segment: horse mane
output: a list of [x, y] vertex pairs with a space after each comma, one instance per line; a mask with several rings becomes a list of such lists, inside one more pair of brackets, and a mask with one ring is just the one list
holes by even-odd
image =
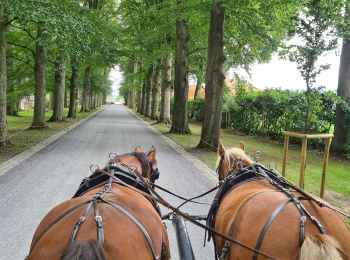
[[[242, 149], [238, 148], [234, 147], [236, 148], [231, 148], [226, 150], [225, 154], [223, 155], [224, 157], [223, 159], [226, 161], [230, 170], [233, 166], [233, 162], [231, 158], [233, 157], [234, 158], [239, 159], [241, 160], [243, 164], [249, 164], [253, 162], [253, 161]], [[217, 160], [216, 167], [217, 169], [222, 158], [219, 155]]]
[[146, 153], [142, 152], [132, 152], [131, 155], [136, 157], [140, 162], [141, 163], [142, 173], [143, 177], [149, 178], [147, 177], [150, 177], [146, 175], [151, 171], [149, 160]]

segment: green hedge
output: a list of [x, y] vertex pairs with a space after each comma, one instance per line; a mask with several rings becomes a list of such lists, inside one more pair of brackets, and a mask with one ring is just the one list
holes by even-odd
[[[244, 85], [237, 84], [235, 97], [230, 93], [225, 94], [223, 105], [222, 127], [228, 126], [241, 132], [246, 134], [268, 136], [274, 139], [283, 139], [282, 132], [285, 130], [299, 132], [305, 132], [305, 118], [307, 106], [307, 102], [305, 93], [301, 91], [297, 91], [276, 89], [269, 89], [262, 91], [257, 91]], [[322, 88], [317, 89], [313, 89], [310, 94], [311, 100], [309, 108], [310, 112], [308, 127], [308, 133], [328, 133], [333, 131], [333, 127], [335, 120], [335, 108], [338, 101], [338, 97], [334, 91], [326, 91]], [[204, 99], [189, 100], [189, 117], [193, 118], [197, 121], [202, 122], [204, 115]], [[315, 146], [320, 145], [322, 141], [314, 140], [309, 143]], [[298, 144], [299, 140], [290, 140]]]

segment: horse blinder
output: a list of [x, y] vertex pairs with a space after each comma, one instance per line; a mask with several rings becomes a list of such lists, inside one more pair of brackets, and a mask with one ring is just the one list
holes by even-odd
[[151, 178], [151, 180], [154, 184], [156, 180], [159, 179], [160, 173], [158, 169], [159, 168], [154, 168], [156, 169], [153, 169], [151, 173], [152, 173]]

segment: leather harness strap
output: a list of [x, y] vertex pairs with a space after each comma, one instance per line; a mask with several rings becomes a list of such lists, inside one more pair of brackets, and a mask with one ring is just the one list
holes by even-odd
[[152, 240], [152, 239], [145, 228], [138, 219], [134, 217], [131, 213], [121, 206], [111, 201], [107, 200], [101, 200], [104, 202], [108, 204], [114, 208], [121, 212], [131, 220], [139, 229], [142, 233], [146, 239], [150, 247], [154, 259], [159, 259], [159, 256], [157, 256], [153, 241]]
[[[256, 244], [255, 248], [257, 251], [260, 250], [263, 240], [269, 228], [274, 220], [278, 214], [292, 199], [287, 199], [278, 206], [272, 213], [266, 222], [260, 234]], [[258, 256], [258, 255], [255, 251], [252, 258], [252, 260], [256, 260]]]
[[103, 190], [95, 194], [92, 199], [86, 207], [82, 215], [78, 220], [75, 225], [72, 231], [68, 241], [68, 245], [71, 245], [75, 239], [81, 225], [85, 220], [91, 208], [95, 209], [94, 210], [95, 215], [95, 219], [97, 226], [97, 237], [100, 244], [103, 248], [104, 242], [104, 235], [102, 222], [102, 218], [99, 213], [98, 204], [99, 201], [102, 201], [103, 196], [110, 191], [113, 180], [111, 177], [108, 182], [104, 186]]
[[57, 223], [66, 216], [77, 209], [90, 202], [92, 201], [90, 200], [86, 200], [88, 201], [84, 201], [74, 206], [66, 211], [60, 215], [53, 221], [40, 232], [38, 236], [33, 240], [31, 248], [29, 254], [29, 256], [35, 247], [37, 243], [46, 232]]
[[102, 221], [102, 217], [100, 215], [98, 207], [98, 200], [94, 201], [93, 206], [95, 214], [95, 219], [97, 227], [97, 237], [99, 242], [102, 248], [104, 245], [104, 234]]
[[74, 226], [72, 231], [70, 235], [68, 245], [70, 245], [75, 239], [79, 229], [81, 225], [85, 220], [93, 204], [93, 201], [91, 200], [85, 209], [82, 215], [78, 220]]
[[[247, 204], [252, 199], [261, 194], [268, 192], [277, 192], [273, 190], [265, 190], [256, 193], [252, 195], [243, 202], [238, 209], [235, 217], [231, 225], [229, 233], [231, 237], [233, 237], [233, 233], [236, 225], [236, 223], [243, 209]], [[228, 240], [226, 240], [223, 247], [222, 248], [219, 256], [218, 259], [224, 259], [229, 248], [231, 244]], [[214, 246], [216, 248], [215, 244], [215, 240], [213, 240]]]

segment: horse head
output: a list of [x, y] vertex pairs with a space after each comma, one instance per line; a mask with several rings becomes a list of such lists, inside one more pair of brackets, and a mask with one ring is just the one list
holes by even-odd
[[252, 163], [253, 162], [246, 154], [244, 150], [244, 144], [241, 140], [239, 148], [235, 148], [225, 149], [224, 145], [222, 143], [220, 139], [219, 141], [218, 152], [218, 157], [216, 165], [216, 170], [218, 174], [219, 180], [220, 181], [224, 180], [230, 171], [230, 173], [233, 172], [238, 169], [239, 165], [246, 166]]
[[138, 171], [143, 177], [147, 178], [150, 182], [154, 183], [159, 177], [159, 171], [157, 167], [156, 149], [153, 145], [147, 153], [142, 152], [141, 147], [137, 146], [133, 152], [125, 154], [119, 155], [115, 154], [113, 158], [110, 159], [109, 164], [120, 164], [132, 170]]

